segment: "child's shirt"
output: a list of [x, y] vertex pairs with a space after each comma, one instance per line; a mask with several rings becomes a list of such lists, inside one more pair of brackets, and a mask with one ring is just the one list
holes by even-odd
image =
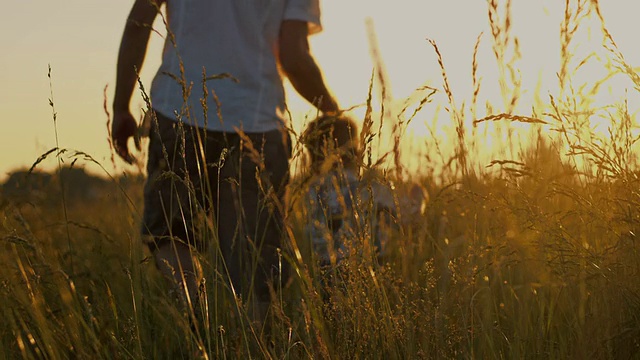
[[322, 266], [336, 265], [346, 258], [354, 255], [382, 257], [385, 253], [389, 237], [394, 230], [398, 230], [396, 205], [397, 199], [394, 199], [393, 184], [376, 178], [364, 180], [351, 170], [333, 171], [317, 176], [311, 181], [306, 198], [308, 220], [304, 229], [312, 243], [314, 255]]

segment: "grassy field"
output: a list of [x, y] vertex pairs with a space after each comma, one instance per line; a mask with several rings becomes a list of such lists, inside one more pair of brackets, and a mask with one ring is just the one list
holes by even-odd
[[[585, 18], [600, 20], [596, 2], [578, 1], [568, 8], [560, 33], [563, 61], [558, 73], [559, 91], [527, 114], [516, 113], [520, 92], [517, 76], [517, 44], [509, 32], [509, 15], [494, 1], [488, 1], [493, 47], [502, 75], [504, 105], [489, 106], [484, 118], [476, 119], [477, 96], [482, 86], [476, 75], [476, 58], [471, 60], [475, 93], [468, 106], [457, 106], [446, 80], [446, 63], [441, 61], [444, 83], [433, 88], [444, 97], [455, 130], [450, 138], [429, 138], [432, 152], [424, 157], [420, 173], [410, 175], [402, 168], [400, 138], [408, 117], [384, 120], [398, 124], [392, 130], [395, 140], [388, 152], [365, 151], [362, 171], [377, 171], [396, 183], [400, 198], [410, 179], [424, 187], [431, 197], [423, 212], [392, 233], [388, 253], [380, 264], [371, 257], [354, 257], [345, 263], [342, 277], [329, 288], [322, 285], [303, 230], [305, 211], [297, 200], [304, 190], [303, 172], [292, 181], [288, 222], [302, 258], [284, 257], [295, 269], [291, 284], [273, 296], [268, 334], [250, 324], [241, 306], [227, 296], [214, 246], [201, 256], [206, 276], [204, 320], [194, 333], [139, 240], [143, 175], [92, 177], [75, 168], [94, 162], [87, 154], [55, 149], [47, 157], [59, 159], [61, 168], [49, 176], [37, 171], [17, 173], [5, 184], [0, 203], [0, 263], [0, 358], [85, 359], [189, 359], [202, 347], [214, 359], [262, 358], [385, 359], [460, 358], [465, 359], [627, 359], [640, 358], [640, 187], [637, 162], [637, 125], [633, 110], [626, 101], [594, 107], [600, 86], [610, 78], [583, 84], [573, 78], [588, 59], [571, 56], [573, 36]], [[603, 51], [609, 56], [608, 75], [625, 76], [640, 92], [640, 77], [625, 61], [603, 26]], [[503, 152], [484, 164], [473, 157], [482, 145], [481, 127], [492, 125]], [[379, 121], [370, 103], [361, 136], [367, 150], [377, 143]], [[513, 127], [525, 123], [530, 142], [524, 147], [510, 141]], [[416, 117], [430, 116], [431, 95], [427, 91]], [[610, 121], [604, 132], [595, 131], [591, 121], [597, 117]], [[456, 144], [450, 156], [436, 150], [446, 143]], [[377, 163], [384, 156], [392, 161]]]

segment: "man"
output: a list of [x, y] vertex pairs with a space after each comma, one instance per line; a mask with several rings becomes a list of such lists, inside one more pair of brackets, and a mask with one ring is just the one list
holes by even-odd
[[[118, 155], [130, 164], [134, 159], [128, 148], [129, 138], [136, 136], [137, 124], [128, 107], [145, 57], [153, 22], [165, 4], [167, 32], [161, 66], [152, 83], [150, 95], [152, 122], [149, 147], [148, 178], [144, 194], [143, 235], [154, 255], [156, 264], [166, 277], [173, 280], [187, 302], [196, 302], [198, 295], [198, 264], [192, 249], [202, 249], [217, 239], [225, 264], [218, 270], [229, 278], [230, 290], [245, 301], [255, 295], [258, 312], [263, 314], [269, 302], [269, 280], [287, 275], [278, 273], [278, 249], [283, 247], [283, 217], [281, 205], [287, 180], [290, 151], [289, 137], [285, 130], [285, 101], [280, 68], [297, 91], [324, 114], [336, 113], [340, 108], [325, 85], [320, 71], [309, 50], [307, 36], [321, 29], [318, 0], [135, 0], [127, 21], [118, 57], [117, 82], [113, 107], [112, 140]], [[213, 215], [213, 234], [209, 233], [203, 214]]]

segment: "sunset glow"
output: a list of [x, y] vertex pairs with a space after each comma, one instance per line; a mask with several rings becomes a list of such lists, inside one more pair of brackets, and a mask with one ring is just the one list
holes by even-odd
[[[487, 135], [474, 140], [491, 149], [501, 144], [492, 128], [495, 124], [480, 125], [473, 131], [472, 101], [473, 95], [472, 65], [475, 44], [481, 34], [477, 55], [477, 78], [480, 84], [476, 110], [476, 118], [486, 117], [488, 103], [493, 114], [507, 111], [499, 83], [500, 75], [492, 48], [493, 40], [485, 2], [436, 2], [404, 0], [394, 2], [351, 0], [347, 2], [326, 1], [322, 2], [324, 31], [312, 38], [312, 48], [330, 87], [344, 108], [359, 106], [352, 114], [361, 124], [373, 65], [366, 21], [371, 19], [388, 79], [386, 92], [394, 116], [407, 105], [407, 114], [411, 114], [424, 94], [414, 91], [425, 85], [439, 90], [413, 119], [403, 137], [407, 159], [416, 159], [416, 155], [407, 151], [423, 151], [425, 143], [433, 143], [433, 135], [444, 145], [451, 142], [453, 123], [445, 108], [449, 106], [434, 48], [427, 39], [434, 40], [442, 56], [451, 90], [459, 111], [464, 104], [466, 130]], [[111, 170], [106, 128], [107, 117], [103, 109], [103, 91], [105, 87], [109, 105], [113, 90], [117, 48], [130, 2], [115, 3], [71, 1], [41, 3], [35, 12], [28, 3], [12, 2], [0, 17], [0, 26], [7, 37], [7, 50], [0, 60], [0, 112], [5, 122], [5, 131], [1, 132], [2, 175], [18, 167], [28, 167], [43, 153], [55, 146], [54, 123], [49, 98], [54, 102], [60, 146], [86, 152]], [[558, 74], [561, 70], [560, 31], [564, 15], [564, 3], [547, 0], [534, 2], [513, 2], [511, 40], [517, 38], [521, 55], [513, 64], [521, 81], [515, 112], [528, 117], [540, 103], [549, 104], [549, 95], [560, 96]], [[599, 18], [593, 13], [584, 19], [571, 44], [572, 62], [567, 66], [575, 70], [583, 59], [590, 59], [571, 75], [574, 89], [590, 86], [607, 75], [614, 58], [603, 46], [603, 35]], [[640, 11], [640, 3], [601, 2], [600, 6], [607, 27], [628, 64], [634, 66], [640, 63], [640, 53], [636, 48], [635, 37], [640, 30], [631, 15]], [[638, 97], [628, 76], [616, 75], [600, 87], [590, 106], [598, 108]], [[289, 89], [289, 105], [293, 115], [293, 127], [299, 132], [312, 114], [310, 107]], [[142, 75], [147, 87], [158, 65], [162, 38], [154, 34]], [[52, 67], [51, 93], [47, 76], [48, 63]], [[375, 111], [379, 108], [380, 88], [376, 87]], [[506, 57], [513, 56], [512, 42], [506, 50]], [[607, 125], [591, 124], [598, 129], [605, 132]], [[630, 113], [635, 113], [634, 102], [630, 101]], [[521, 124], [511, 123], [509, 127], [517, 129]], [[541, 113], [550, 109], [537, 108]]]

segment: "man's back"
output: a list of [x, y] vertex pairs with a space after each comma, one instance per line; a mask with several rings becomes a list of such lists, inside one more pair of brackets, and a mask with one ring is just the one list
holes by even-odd
[[162, 64], [153, 82], [151, 94], [154, 109], [170, 117], [176, 112], [184, 111], [185, 95], [180, 81], [185, 80], [186, 89], [193, 84], [188, 102], [190, 109], [188, 118], [183, 112], [183, 121], [205, 127], [202, 105], [199, 100], [203, 97], [202, 84], [204, 71], [207, 77], [226, 73], [232, 77], [207, 81], [207, 88], [214, 90], [219, 101], [222, 119], [218, 118], [216, 104], [210, 95], [207, 100], [209, 111], [206, 127], [212, 130], [234, 132], [234, 127], [241, 128], [246, 132], [263, 132], [280, 128], [285, 119], [284, 94], [281, 77], [278, 71], [276, 57], [280, 27], [282, 20], [291, 17], [309, 22], [312, 28], [319, 28], [319, 10], [315, 1], [283, 0], [243, 0], [187, 1], [182, 0], [167, 2], [168, 35], [166, 40]]

